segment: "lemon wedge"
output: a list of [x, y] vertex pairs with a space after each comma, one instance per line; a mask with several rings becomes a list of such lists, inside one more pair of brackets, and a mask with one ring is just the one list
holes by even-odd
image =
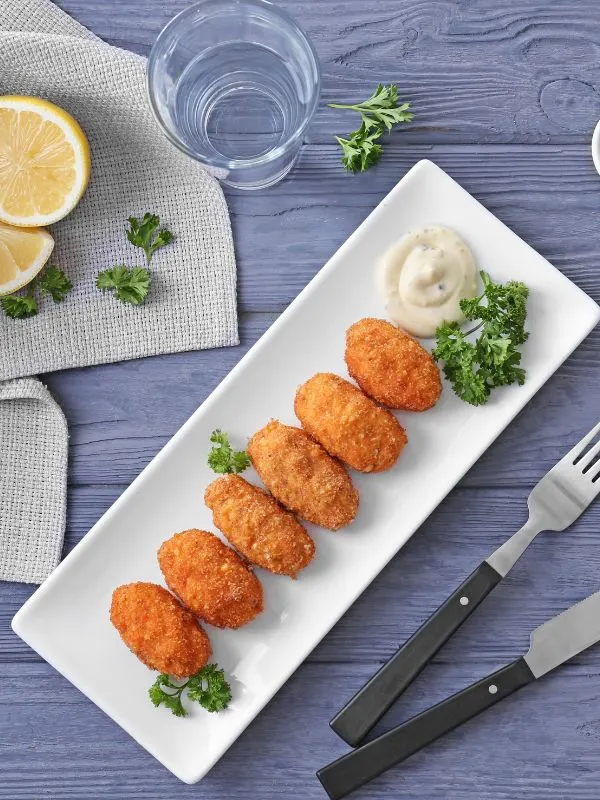
[[48, 101], [33, 97], [17, 96], [0, 96], [0, 221], [17, 226], [37, 227], [54, 223], [66, 216], [78, 203], [86, 188], [90, 172], [90, 150], [86, 137], [78, 123], [65, 111]]
[[54, 241], [52, 237], [47, 231], [34, 228], [30, 229], [20, 228], [7, 225], [0, 222], [0, 296], [12, 293], [29, 283], [41, 270], [48, 260], [54, 247]]

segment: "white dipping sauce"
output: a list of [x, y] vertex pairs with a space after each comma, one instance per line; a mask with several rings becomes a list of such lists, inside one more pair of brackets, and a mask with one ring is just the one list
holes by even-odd
[[463, 239], [453, 230], [440, 226], [432, 226], [408, 232], [387, 251], [382, 260], [379, 270], [378, 281], [388, 314], [394, 322], [417, 337], [432, 337], [440, 324], [445, 321], [460, 321], [464, 319], [459, 306], [460, 299], [476, 297], [477, 291], [477, 268], [472, 254]]

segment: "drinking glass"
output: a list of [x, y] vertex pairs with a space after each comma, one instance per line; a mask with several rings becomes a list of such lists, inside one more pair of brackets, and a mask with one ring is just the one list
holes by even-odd
[[320, 69], [317, 55], [307, 36], [288, 14], [267, 0], [202, 0], [181, 12], [169, 22], [159, 35], [151, 51], [148, 63], [148, 88], [151, 107], [166, 136], [181, 150], [199, 161], [213, 174], [230, 186], [247, 189], [262, 188], [276, 183], [288, 173], [299, 154], [304, 134], [317, 107], [320, 88]]

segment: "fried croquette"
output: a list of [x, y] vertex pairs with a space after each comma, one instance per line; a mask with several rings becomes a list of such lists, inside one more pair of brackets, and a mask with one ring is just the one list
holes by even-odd
[[206, 505], [212, 510], [214, 523], [230, 542], [248, 561], [272, 572], [293, 577], [312, 560], [315, 550], [314, 542], [301, 524], [272, 497], [260, 488], [251, 484], [240, 476], [231, 474], [217, 479], [207, 487], [204, 497]]
[[382, 404], [392, 408], [414, 411], [424, 411], [434, 406], [440, 396], [442, 388], [439, 370], [432, 357], [411, 335], [382, 319], [366, 318], [353, 324], [346, 333], [346, 343], [345, 358], [349, 373], [356, 381], [364, 392]]
[[176, 534], [162, 544], [158, 552], [158, 561], [168, 586], [193, 613], [208, 623], [220, 628], [237, 628], [251, 621], [263, 610], [263, 592], [261, 584], [249, 565], [233, 550], [222, 542], [217, 536], [207, 531], [193, 529]]
[[113, 592], [110, 613], [111, 621], [130, 650], [149, 668], [179, 678], [185, 678], [195, 673], [207, 663], [211, 655], [211, 645], [207, 635], [191, 612], [183, 607], [166, 589], [153, 583], [137, 582], [117, 587]]
[[405, 431], [391, 412], [380, 407], [360, 390], [344, 379], [332, 373], [318, 373], [303, 384], [297, 391], [294, 404], [295, 412], [307, 433], [318, 442], [331, 454], [360, 472], [381, 472], [393, 466], [407, 442]]
[[336, 530], [350, 523], [356, 517], [359, 501], [358, 493], [344, 467], [334, 459], [302, 429], [285, 425], [276, 420], [271, 420], [267, 425], [254, 434], [248, 444], [247, 452], [255, 468], [266, 487], [283, 505], [303, 519], [330, 530]]

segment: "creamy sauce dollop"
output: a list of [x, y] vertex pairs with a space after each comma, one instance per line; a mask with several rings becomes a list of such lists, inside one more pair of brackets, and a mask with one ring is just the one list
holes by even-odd
[[407, 233], [385, 253], [379, 268], [378, 281], [388, 314], [394, 322], [415, 336], [428, 338], [434, 336], [437, 327], [444, 321], [460, 321], [464, 319], [459, 306], [460, 299], [476, 297], [477, 291], [477, 268], [472, 254], [464, 240], [453, 230], [440, 226], [427, 226]]

